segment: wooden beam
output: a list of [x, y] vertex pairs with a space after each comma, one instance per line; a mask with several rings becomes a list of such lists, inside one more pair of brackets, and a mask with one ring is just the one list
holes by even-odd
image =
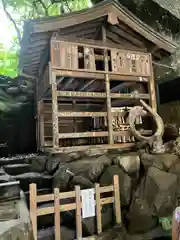
[[[101, 41], [97, 40], [88, 39], [84, 40], [84, 38], [73, 38], [72, 41], [70, 41], [69, 36], [61, 36], [61, 39], [57, 40], [58, 39], [52, 39], [51, 42], [52, 46], [54, 44], [56, 44], [56, 42], [68, 42], [72, 44], [76, 44], [80, 45], [84, 47], [91, 47], [100, 49], [105, 50], [103, 49], [109, 50], [113, 48], [119, 49], [125, 52], [129, 51], [128, 47], [124, 47], [123, 49], [120, 49], [119, 44], [114, 44], [116, 43], [111, 44], [105, 43]], [[139, 54], [145, 53], [144, 52], [142, 48], [132, 47], [131, 50], [136, 53]]]
[[[76, 70], [63, 70], [53, 69], [57, 76], [69, 77], [80, 78], [91, 79], [95, 79], [104, 80], [104, 72], [88, 72]], [[109, 72], [109, 76], [111, 80], [124, 81], [144, 82], [148, 82], [148, 79], [146, 77], [140, 76], [130, 76], [132, 75], [127, 76], [118, 74], [116, 74]]]
[[52, 86], [51, 84], [52, 88], [52, 117], [53, 125], [52, 123], [53, 131], [53, 147], [54, 149], [58, 148], [59, 144], [59, 140], [58, 136], [59, 132], [58, 115], [58, 111], [57, 96], [57, 91], [56, 74], [52, 71], [51, 70], [52, 78]]
[[134, 83], [130, 82], [124, 82], [120, 84], [119, 84], [111, 89], [111, 93], [113, 93], [114, 91], [114, 93], [118, 91], [120, 91], [125, 88], [129, 87], [136, 84], [137, 83], [132, 82]]
[[125, 40], [126, 38], [126, 42], [128, 40], [130, 43], [138, 47], [144, 51], [146, 51], [146, 49], [143, 42], [134, 37], [130, 34], [116, 26], [111, 26], [113, 25], [109, 26], [109, 28], [111, 31], [119, 36], [122, 36]]
[[134, 93], [130, 94], [132, 93], [127, 94], [115, 93], [111, 93], [110, 96], [112, 98], [127, 99], [150, 99], [150, 95], [148, 94], [132, 94]]
[[96, 137], [103, 137], [108, 136], [108, 132], [104, 131], [100, 131], [102, 132], [89, 132], [73, 133], [63, 133], [59, 134], [59, 138], [61, 139], [72, 138], [81, 138]]
[[57, 94], [58, 97], [79, 97], [94, 98], [104, 98], [106, 97], [105, 93], [101, 92], [83, 92], [77, 91], [79, 92], [73, 91], [58, 91]]
[[43, 151], [55, 153], [61, 152], [65, 152], [80, 151], [84, 151], [89, 149], [89, 148], [93, 149], [91, 148], [107, 149], [120, 149], [131, 148], [135, 146], [135, 143], [122, 143], [118, 144], [114, 144], [110, 145], [109, 144], [93, 145], [76, 146], [68, 147], [60, 147], [56, 150], [55, 151], [51, 148], [48, 147], [43, 149], [45, 150]]
[[[91, 98], [106, 98], [106, 94], [102, 92], [87, 92], [65, 91], [57, 91], [57, 96], [60, 97], [70, 97]], [[115, 93], [110, 93], [110, 97], [112, 98], [129, 99], [148, 99], [150, 98], [149, 94], [135, 94], [131, 93], [127, 94]]]
[[74, 79], [75, 78], [69, 78], [66, 82], [62, 87], [61, 90], [65, 90], [69, 85], [73, 83]]
[[62, 111], [64, 112], [58, 112], [58, 117], [102, 117], [107, 116], [107, 113], [105, 112], [68, 112]]
[[[67, 139], [74, 138], [78, 138], [95, 137], [101, 137], [101, 136], [103, 137], [108, 136], [108, 132], [104, 132], [106, 131], [102, 132], [94, 132], [94, 134], [93, 136], [93, 132], [87, 132], [87, 134], [86, 136], [86, 132], [80, 133], [63, 133], [59, 135], [60, 140], [61, 139], [64, 139], [69, 138]], [[127, 137], [132, 136], [130, 129], [126, 130], [116, 131], [113, 132], [113, 136], [123, 136]], [[140, 130], [139, 133], [143, 135], [152, 135], [152, 130]], [[52, 140], [52, 136], [47, 136], [46, 134], [45, 139], [49, 139], [50, 137]]]
[[95, 82], [95, 78], [94, 80], [89, 81], [83, 86], [78, 90], [81, 91], [82, 91], [89, 87], [89, 86]]
[[[59, 134], [59, 138], [61, 139], [72, 138], [81, 138], [96, 137], [105, 137], [109, 135], [107, 131], [102, 131], [100, 132], [89, 132], [73, 133], [63, 133]], [[117, 132], [113, 132], [113, 136], [129, 136], [132, 134], [128, 131], [115, 131]]]
[[149, 81], [149, 87], [150, 99], [150, 103], [153, 110], [157, 112], [157, 108], [156, 95], [156, 88], [155, 84], [154, 73], [152, 63], [152, 58], [151, 54], [149, 54], [150, 56], [151, 62], [150, 60], [151, 66], [150, 64], [151, 74], [152, 74]]

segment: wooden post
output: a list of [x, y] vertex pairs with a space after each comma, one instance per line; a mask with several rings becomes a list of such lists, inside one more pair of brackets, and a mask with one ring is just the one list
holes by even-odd
[[80, 186], [75, 186], [76, 203], [76, 235], [77, 233], [76, 239], [78, 240], [82, 240], [82, 227], [81, 212], [81, 195]]
[[[107, 72], [109, 71], [108, 58], [108, 54], [107, 50], [104, 50], [104, 64], [106, 73], [105, 76], [106, 93], [107, 108], [108, 124], [108, 132], [109, 130], [108, 142], [109, 144], [113, 144], [114, 143], [113, 136], [113, 129], [112, 122], [111, 105], [110, 88], [110, 83], [109, 74]], [[106, 30], [104, 26], [102, 28], [102, 34], [103, 42], [106, 43]]]
[[40, 131], [40, 149], [41, 151], [44, 147], [44, 140], [45, 142], [44, 135], [44, 105], [43, 100], [40, 100], [39, 105], [40, 110], [39, 115], [40, 113], [39, 117]]
[[96, 202], [96, 207], [97, 223], [97, 232], [99, 235], [102, 231], [102, 225], [101, 210], [100, 195], [100, 188], [99, 184], [95, 184], [95, 188]]
[[58, 114], [58, 110], [57, 93], [57, 89], [56, 76], [55, 72], [51, 71], [52, 75], [52, 121], [53, 127], [52, 125], [53, 129], [53, 147], [54, 149], [58, 149], [59, 147], [59, 125]]
[[56, 188], [54, 190], [54, 210], [55, 216], [54, 214], [55, 230], [55, 240], [61, 240], [60, 225], [60, 197], [59, 190], [60, 189]]
[[154, 72], [152, 62], [152, 58], [151, 54], [149, 54], [150, 62], [150, 69], [151, 75], [149, 79], [149, 85], [150, 101], [151, 101], [150, 104], [153, 110], [157, 111], [157, 107], [156, 94], [156, 89], [154, 76]]
[[[73, 127], [74, 129], [73, 128], [74, 132], [78, 132], [77, 131], [76, 118], [77, 117], [73, 117], [73, 125], [74, 125]], [[76, 100], [73, 100], [72, 103], [73, 111], [76, 112]]]
[[119, 183], [119, 178], [116, 174], [114, 177], [114, 206], [116, 219], [116, 223], [119, 224], [121, 223], [121, 213], [120, 202], [120, 198]]
[[36, 184], [30, 184], [30, 214], [32, 225], [33, 234], [34, 240], [37, 240], [37, 212], [36, 214], [37, 210], [37, 198], [36, 200], [37, 193]]

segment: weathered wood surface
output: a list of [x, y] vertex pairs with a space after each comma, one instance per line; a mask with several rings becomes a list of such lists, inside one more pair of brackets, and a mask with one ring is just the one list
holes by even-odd
[[[68, 41], [54, 40], [51, 43], [51, 50], [53, 54], [51, 55], [52, 67], [53, 69], [70, 70], [77, 70], [87, 72], [92, 72], [105, 73], [112, 72], [114, 74], [129, 76], [139, 76], [150, 77], [152, 73], [151, 74], [150, 61], [150, 57], [148, 53], [139, 52], [131, 51], [120, 49], [105, 47], [106, 42], [104, 42], [104, 46], [95, 45], [93, 44], [89, 44], [84, 41], [84, 43], [77, 43]], [[110, 51], [111, 53], [110, 58], [107, 54], [107, 60], [106, 58], [107, 64], [110, 60], [112, 69], [111, 71], [109, 69], [99, 70], [96, 69], [96, 60], [100, 60], [104, 62], [103, 55], [94, 55], [94, 49], [100, 49], [104, 51]], [[82, 55], [84, 58], [84, 68], [79, 68], [78, 60]], [[80, 51], [80, 57], [78, 51], [78, 47], [84, 49], [83, 53]], [[74, 49], [76, 45], [76, 53], [72, 52], [72, 48]], [[74, 64], [75, 61], [78, 64]]]

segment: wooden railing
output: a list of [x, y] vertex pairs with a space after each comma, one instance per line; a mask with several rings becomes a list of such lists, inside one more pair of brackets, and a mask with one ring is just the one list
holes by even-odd
[[[55, 234], [55, 239], [60, 240], [61, 238], [60, 215], [60, 213], [68, 211], [75, 210], [76, 214], [76, 240], [82, 240], [82, 217], [81, 210], [83, 210], [83, 204], [81, 194], [81, 190], [79, 186], [75, 186], [75, 191], [64, 192], [60, 193], [58, 188], [54, 189], [54, 194], [41, 195], [37, 195], [37, 191], [36, 184], [30, 184], [30, 215], [32, 224], [34, 240], [37, 240], [37, 216], [43, 216], [49, 214], [54, 214]], [[114, 203], [114, 213], [116, 220], [116, 224], [121, 224], [121, 215], [120, 200], [119, 179], [116, 174], [114, 177], [113, 185], [102, 187], [99, 186], [99, 184], [95, 184], [94, 191], [94, 204], [96, 207], [97, 229], [97, 234], [100, 234], [102, 231], [102, 222], [101, 209], [104, 205]], [[38, 208], [38, 203], [48, 202], [53, 200], [54, 204], [50, 207], [42, 208]], [[61, 204], [59, 201], [63, 199], [75, 199], [73, 203], [65, 204]], [[102, 193], [113, 193], [113, 196], [109, 197], [102, 197]]]

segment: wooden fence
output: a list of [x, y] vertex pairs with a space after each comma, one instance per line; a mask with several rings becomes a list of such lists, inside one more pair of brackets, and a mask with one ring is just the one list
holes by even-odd
[[[55, 236], [55, 240], [61, 240], [60, 213], [66, 211], [75, 210], [76, 214], [76, 240], [82, 240], [82, 217], [81, 210], [83, 211], [82, 195], [82, 191], [79, 186], [75, 186], [75, 191], [64, 192], [60, 193], [58, 188], [54, 188], [54, 194], [37, 195], [37, 189], [36, 184], [30, 184], [30, 213], [33, 231], [34, 240], [37, 240], [37, 217], [49, 214], [54, 214]], [[96, 207], [97, 230], [97, 234], [100, 234], [102, 231], [102, 221], [101, 210], [102, 206], [108, 204], [113, 203], [114, 207], [114, 212], [116, 219], [116, 224], [121, 224], [121, 215], [120, 200], [119, 179], [117, 175], [114, 175], [113, 185], [102, 187], [97, 183], [95, 184], [94, 193], [95, 195], [94, 204]], [[54, 201], [54, 206], [50, 207], [42, 208], [38, 208], [37, 203], [49, 202], [50, 201]], [[64, 204], [60, 204], [61, 199], [75, 199], [74, 203]], [[109, 197], [102, 197], [101, 195], [104, 193], [108, 193], [113, 192], [113, 196]]]

